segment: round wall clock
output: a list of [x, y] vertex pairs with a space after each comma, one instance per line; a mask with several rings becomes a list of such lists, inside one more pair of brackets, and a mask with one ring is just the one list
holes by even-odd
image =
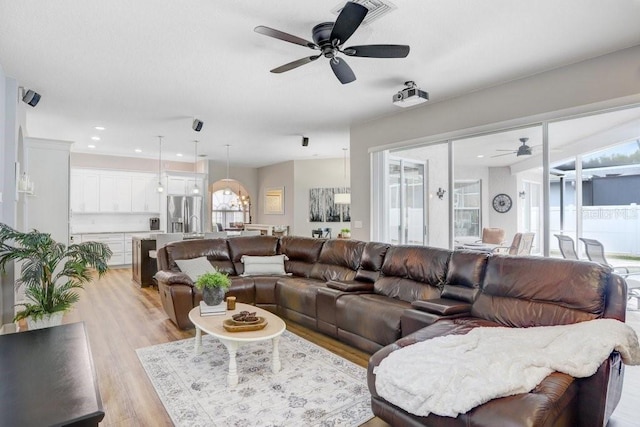
[[500, 213], [506, 213], [511, 209], [512, 205], [512, 199], [506, 194], [497, 194], [493, 199], [492, 203], [494, 210]]

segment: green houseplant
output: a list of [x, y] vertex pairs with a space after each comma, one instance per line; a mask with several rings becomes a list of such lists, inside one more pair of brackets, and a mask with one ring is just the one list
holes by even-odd
[[112, 253], [107, 245], [96, 242], [85, 242], [67, 246], [52, 239], [50, 234], [37, 231], [21, 232], [14, 229], [5, 224], [0, 224], [0, 271], [5, 271], [6, 264], [12, 261], [22, 261], [20, 277], [16, 282], [16, 287], [24, 286], [26, 302], [17, 305], [24, 308], [16, 314], [14, 321], [26, 319], [30, 330], [61, 323], [63, 314], [70, 309], [80, 299], [75, 289], [80, 288], [91, 280], [93, 267], [101, 277], [107, 270], [107, 262]]
[[220, 272], [216, 270], [216, 271], [203, 274], [198, 277], [195, 283], [196, 288], [202, 291], [204, 302], [208, 305], [217, 305], [222, 303], [226, 291], [232, 283], [227, 274]]
[[350, 229], [348, 228], [342, 228], [340, 234], [341, 237], [344, 238], [350, 238], [351, 234], [350, 233]]

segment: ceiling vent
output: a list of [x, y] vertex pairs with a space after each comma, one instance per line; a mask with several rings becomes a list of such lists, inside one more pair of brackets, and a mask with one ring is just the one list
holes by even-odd
[[[388, 1], [376, 0], [351, 0], [351, 2], [359, 4], [367, 8], [368, 12], [365, 18], [362, 23], [362, 25], [367, 25], [372, 22], [376, 20], [397, 8], [398, 7]], [[330, 11], [336, 15], [338, 15], [345, 5], [345, 3], [340, 3]]]

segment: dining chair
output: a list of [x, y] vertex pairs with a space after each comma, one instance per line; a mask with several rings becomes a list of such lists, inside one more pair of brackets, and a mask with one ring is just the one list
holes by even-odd
[[516, 233], [510, 246], [499, 246], [493, 249], [493, 253], [513, 255], [519, 256], [528, 255], [531, 253], [533, 242], [535, 237], [535, 233], [531, 232], [524, 233]]
[[500, 245], [504, 244], [505, 234], [504, 229], [500, 228], [483, 228], [482, 233], [482, 238], [481, 243], [496, 244]]
[[560, 251], [564, 259], [573, 259], [578, 260], [579, 258], [576, 252], [574, 240], [569, 236], [558, 234], [553, 234], [558, 240]]

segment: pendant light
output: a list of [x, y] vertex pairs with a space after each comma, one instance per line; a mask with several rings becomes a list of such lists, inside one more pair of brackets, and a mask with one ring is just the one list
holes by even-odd
[[164, 192], [164, 188], [162, 184], [161, 171], [161, 165], [162, 165], [161, 161], [162, 157], [161, 158], [162, 152], [162, 140], [163, 136], [158, 136], [159, 140], [159, 150], [158, 171], [158, 181], [157, 192], [160, 193]]
[[225, 181], [227, 182], [227, 186], [225, 188], [223, 192], [224, 195], [231, 195], [232, 191], [229, 185], [229, 180], [230, 182], [229, 175], [229, 151], [230, 145], [226, 143], [226, 177]]
[[193, 194], [199, 194], [200, 190], [198, 186], [197, 167], [197, 163], [198, 153], [197, 148], [198, 140], [194, 140], [194, 147], [195, 145], [194, 152], [194, 186], [193, 191], [192, 189]]
[[[350, 193], [338, 193], [334, 195], [334, 204], [350, 204], [351, 200]], [[346, 156], [347, 148], [343, 148], [344, 156], [344, 162], [343, 160], [344, 168], [344, 174], [345, 192], [348, 186], [347, 183], [347, 160]]]

